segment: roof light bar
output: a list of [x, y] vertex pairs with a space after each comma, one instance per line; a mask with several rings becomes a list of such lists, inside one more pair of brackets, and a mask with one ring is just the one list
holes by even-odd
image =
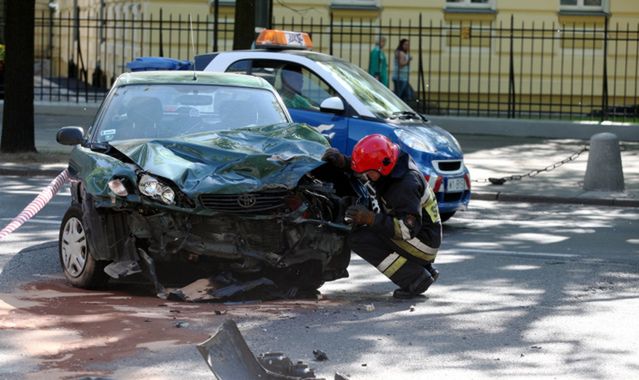
[[307, 49], [312, 49], [313, 45], [310, 36], [304, 32], [296, 32], [279, 30], [269, 29], [263, 29], [260, 33], [255, 43], [256, 47], [269, 48]]

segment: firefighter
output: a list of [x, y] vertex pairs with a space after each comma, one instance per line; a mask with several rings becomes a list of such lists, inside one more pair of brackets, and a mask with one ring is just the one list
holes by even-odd
[[392, 295], [396, 298], [412, 298], [425, 292], [438, 278], [439, 272], [433, 265], [442, 238], [442, 227], [435, 195], [410, 156], [385, 136], [378, 134], [364, 136], [353, 148], [352, 157], [347, 157], [334, 148], [330, 148], [324, 153], [323, 160], [337, 167], [364, 175], [370, 182], [376, 193], [375, 198], [379, 205], [377, 213], [362, 205], [352, 205], [346, 211], [346, 216], [355, 227], [349, 238], [352, 250], [374, 266], [399, 287]]

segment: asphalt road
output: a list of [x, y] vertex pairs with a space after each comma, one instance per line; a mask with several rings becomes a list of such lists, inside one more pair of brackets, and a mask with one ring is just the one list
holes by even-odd
[[[69, 201], [68, 192], [62, 192], [42, 213], [0, 244], [0, 378], [53, 378], [91, 376], [112, 378], [203, 379], [214, 378], [193, 346], [209, 337], [226, 317], [236, 321], [254, 352], [278, 351], [311, 363], [318, 375], [331, 378], [336, 370], [354, 379], [493, 378], [571, 378], [598, 379], [639, 377], [636, 317], [639, 310], [639, 208], [625, 208], [473, 201], [469, 210], [459, 214], [445, 226], [443, 247], [437, 263], [443, 275], [424, 297], [407, 302], [391, 299], [392, 283], [354, 255], [349, 278], [330, 283], [321, 288], [324, 299], [243, 304], [191, 304], [166, 302], [155, 298], [149, 288], [141, 284], [123, 284], [101, 292], [82, 291], [68, 287], [61, 278], [55, 243], [60, 219]], [[4, 225], [24, 207], [50, 178], [0, 177], [0, 220]], [[329, 361], [313, 362], [312, 350], [321, 349], [328, 355]]]

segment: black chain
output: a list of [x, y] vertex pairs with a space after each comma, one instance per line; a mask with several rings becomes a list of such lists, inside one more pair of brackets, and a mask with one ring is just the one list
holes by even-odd
[[514, 181], [521, 180], [527, 177], [534, 177], [543, 172], [549, 172], [567, 163], [576, 159], [583, 153], [589, 150], [589, 146], [583, 146], [580, 150], [573, 153], [568, 157], [560, 161], [546, 167], [542, 169], [536, 169], [524, 174], [520, 175], [513, 175], [505, 177], [474, 180], [471, 182], [485, 183], [489, 182], [494, 185], [502, 185], [508, 181]]

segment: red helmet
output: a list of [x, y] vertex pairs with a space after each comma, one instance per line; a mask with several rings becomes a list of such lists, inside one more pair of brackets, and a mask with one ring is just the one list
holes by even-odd
[[380, 134], [373, 134], [364, 137], [354, 146], [351, 159], [351, 168], [358, 173], [362, 173], [370, 170], [374, 170], [385, 176], [390, 174], [396, 163], [399, 155], [399, 150], [398, 146], [385, 136]]

